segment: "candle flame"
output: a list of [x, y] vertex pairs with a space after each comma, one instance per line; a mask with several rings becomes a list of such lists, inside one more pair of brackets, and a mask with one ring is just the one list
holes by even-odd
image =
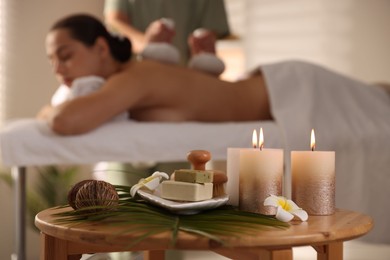
[[257, 148], [257, 133], [255, 129], [254, 128], [252, 138], [252, 142], [253, 148]]
[[260, 128], [259, 139], [259, 144], [260, 150], [262, 150], [264, 145], [264, 139], [263, 130], [264, 129]]
[[314, 129], [312, 129], [311, 132], [311, 150], [314, 151], [316, 146], [315, 141], [315, 136]]

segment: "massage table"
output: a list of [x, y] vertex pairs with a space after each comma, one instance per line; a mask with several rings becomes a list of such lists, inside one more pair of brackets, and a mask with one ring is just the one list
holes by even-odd
[[116, 121], [108, 123], [87, 134], [75, 136], [60, 136], [53, 133], [45, 122], [32, 119], [21, 119], [7, 124], [1, 131], [1, 158], [4, 165], [12, 168], [12, 173], [15, 183], [15, 203], [16, 225], [15, 242], [18, 260], [25, 259], [25, 210], [26, 170], [28, 166], [93, 164], [104, 161], [127, 162], [137, 162], [152, 161], [165, 162], [186, 161], [187, 152], [194, 149], [205, 149], [211, 152], [213, 160], [226, 160], [227, 147], [251, 147], [252, 130], [263, 127], [265, 133], [273, 133], [266, 142], [270, 146], [280, 148], [284, 145], [281, 139], [275, 137], [281, 136], [274, 122], [248, 122], [244, 124], [230, 123], [199, 123], [191, 122], [175, 124], [169, 123], [140, 123], [128, 121]]
[[213, 160], [226, 160], [228, 147], [250, 147], [253, 129], [263, 128], [266, 148], [284, 148], [285, 168], [285, 195], [289, 197], [290, 167], [290, 152], [294, 150], [310, 150], [310, 132], [313, 127], [316, 131], [317, 150], [336, 151], [336, 207], [344, 208], [364, 213], [373, 217], [375, 225], [373, 231], [364, 239], [373, 242], [390, 243], [390, 226], [387, 203], [390, 196], [390, 121], [390, 98], [384, 90], [358, 82], [322, 67], [299, 61], [292, 61], [262, 66], [262, 72], [267, 83], [273, 121], [208, 123], [192, 122], [175, 123], [119, 121], [112, 121], [86, 134], [74, 136], [60, 136], [52, 132], [45, 122], [32, 119], [21, 119], [10, 122], [0, 131], [0, 142], [1, 160], [3, 165], [11, 167], [16, 184], [16, 248], [19, 260], [25, 259], [25, 229], [24, 224], [26, 167], [59, 164], [92, 164], [103, 161], [128, 162], [156, 161], [165, 162], [185, 160], [187, 151], [198, 149], [205, 149], [211, 152]]

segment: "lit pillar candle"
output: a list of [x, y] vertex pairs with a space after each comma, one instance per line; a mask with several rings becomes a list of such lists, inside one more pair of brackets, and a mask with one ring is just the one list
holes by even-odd
[[239, 206], [239, 174], [240, 168], [239, 170], [240, 160], [240, 152], [243, 150], [248, 150], [248, 149], [252, 150], [252, 148], [228, 148], [227, 153], [227, 171], [228, 181], [226, 185], [226, 193], [228, 194], [229, 198], [228, 204], [231, 205], [235, 206]]
[[274, 207], [264, 206], [263, 204], [265, 199], [270, 195], [282, 196], [283, 164], [283, 150], [279, 149], [263, 149], [263, 139], [262, 128], [260, 131], [260, 142], [258, 147], [257, 144], [257, 136], [256, 131], [254, 131], [253, 138], [253, 149], [240, 150], [239, 181], [239, 208], [242, 210], [268, 215], [272, 215], [276, 214], [276, 210]]
[[311, 151], [291, 151], [291, 158], [292, 182], [292, 200], [300, 207], [307, 211], [308, 214], [313, 215], [332, 215], [335, 211], [335, 151], [315, 151], [315, 139], [314, 130], [311, 131]]

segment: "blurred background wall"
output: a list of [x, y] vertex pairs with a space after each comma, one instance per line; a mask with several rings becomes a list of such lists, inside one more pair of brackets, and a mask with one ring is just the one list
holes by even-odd
[[[54, 21], [65, 15], [77, 12], [87, 12], [102, 17], [103, 0], [0, 0], [0, 19], [1, 23], [0, 50], [0, 115], [1, 121], [24, 117], [33, 117], [42, 106], [47, 103], [58, 85], [52, 73], [45, 54], [44, 43], [46, 34]], [[0, 259], [9, 260], [14, 246], [14, 224], [13, 191], [4, 183], [0, 182], [0, 207], [1, 211], [0, 232]], [[28, 260], [34, 260], [39, 259], [39, 233], [28, 228], [27, 236]], [[31, 187], [34, 182], [34, 169], [29, 169], [27, 184]]]
[[240, 37], [234, 44], [221, 42], [222, 50], [231, 50], [234, 55], [240, 47], [243, 55], [234, 64], [244, 64], [244, 70], [257, 66], [261, 63], [292, 59], [303, 59], [324, 65], [345, 74], [367, 82], [390, 81], [390, 35], [389, 31], [390, 17], [390, 0], [344, 0], [338, 1], [314, 0], [244, 0], [240, 1], [230, 0], [225, 0], [233, 33]]
[[[224, 76], [230, 81], [246, 70], [265, 62], [271, 62], [288, 59], [302, 59], [322, 64], [348, 75], [367, 82], [386, 81], [390, 82], [390, 35], [389, 31], [390, 17], [390, 0], [345, 0], [337, 1], [315, 0], [225, 0], [232, 32], [236, 36], [236, 40], [225, 40], [218, 43], [218, 50], [227, 62], [229, 72]], [[7, 120], [24, 117], [33, 117], [36, 113], [49, 99], [58, 85], [51, 73], [44, 49], [44, 41], [46, 33], [53, 22], [64, 15], [77, 12], [86, 12], [102, 17], [103, 0], [0, 0], [0, 125]], [[9, 187], [0, 182], [0, 206], [2, 213], [0, 224], [0, 259], [8, 259], [13, 250], [13, 193]], [[38, 259], [39, 249], [38, 233], [28, 230], [28, 259]], [[30, 174], [29, 179], [35, 178]]]

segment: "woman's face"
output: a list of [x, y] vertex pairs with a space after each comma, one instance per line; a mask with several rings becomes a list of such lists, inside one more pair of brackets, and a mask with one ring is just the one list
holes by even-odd
[[67, 28], [50, 31], [46, 38], [46, 50], [48, 58], [58, 81], [70, 87], [73, 81], [78, 77], [95, 75], [98, 76], [101, 74], [102, 61], [100, 53], [96, 45], [90, 47], [83, 44], [82, 42], [72, 38]]

